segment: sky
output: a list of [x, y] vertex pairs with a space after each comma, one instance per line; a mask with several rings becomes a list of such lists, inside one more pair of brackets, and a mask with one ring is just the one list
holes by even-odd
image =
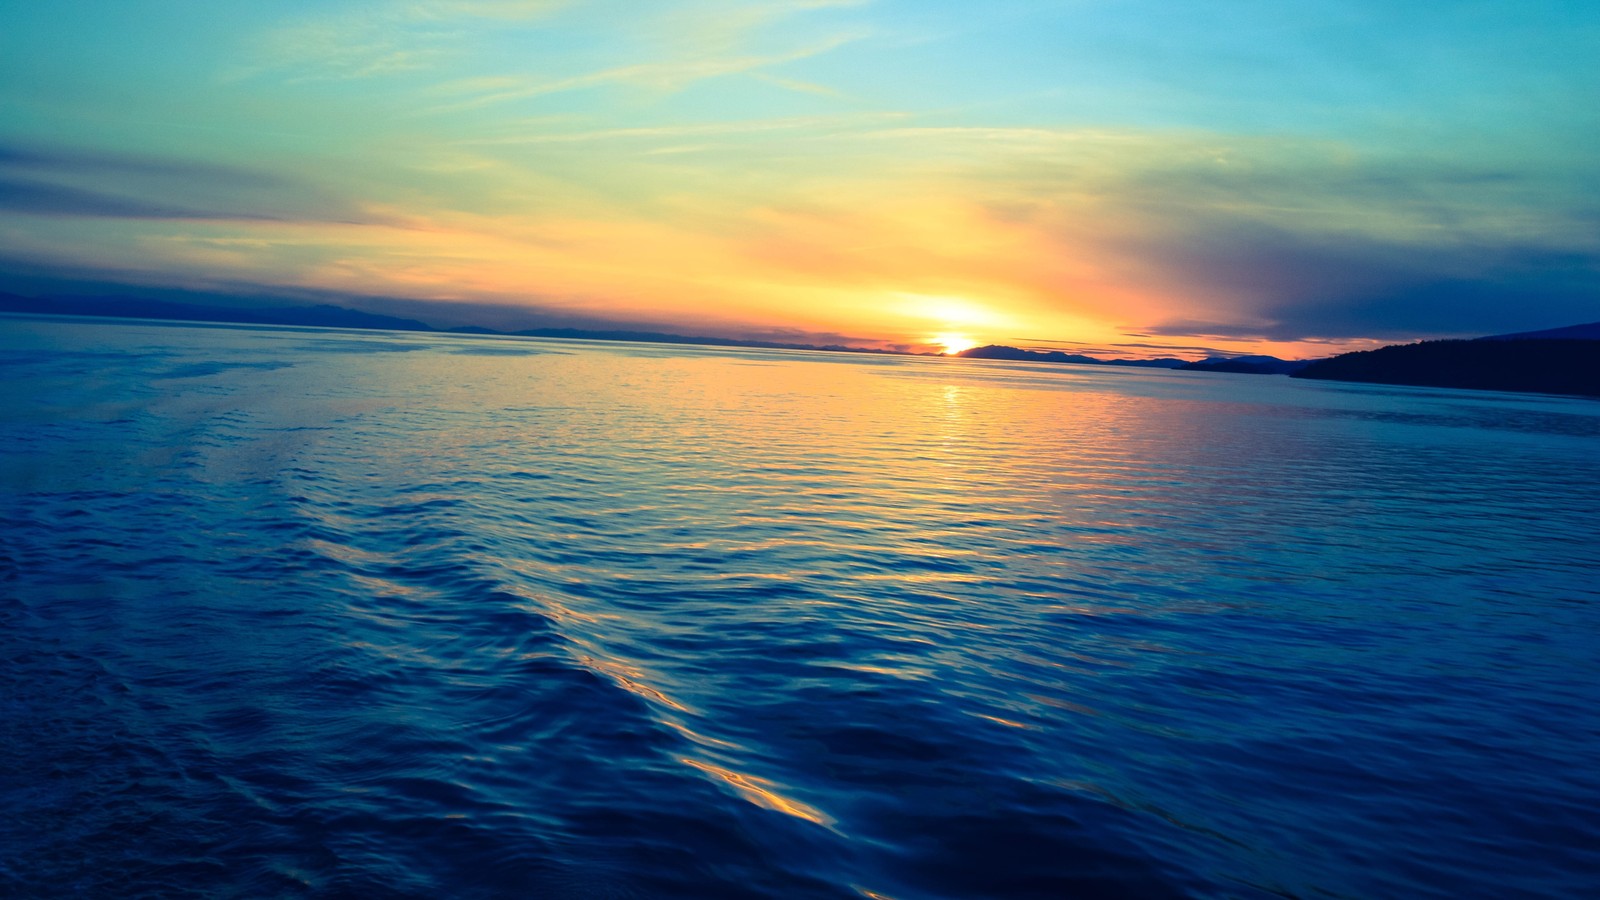
[[247, 3], [189, 0], [0, 1], [0, 287], [114, 286], [267, 299], [322, 300], [449, 325], [623, 324], [686, 333], [939, 350], [987, 342], [1129, 356], [1263, 352], [1299, 358], [1399, 341], [1526, 330], [1600, 320], [1600, 3], [1582, 2], [1003, 0], [389, 0]]

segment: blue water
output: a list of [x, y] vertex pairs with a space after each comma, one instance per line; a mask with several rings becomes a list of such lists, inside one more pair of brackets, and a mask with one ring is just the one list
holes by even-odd
[[250, 329], [9, 317], [0, 325], [0, 895], [32, 897], [1418, 897], [1593, 896], [1600, 884], [1600, 401], [1095, 367], [291, 329]]

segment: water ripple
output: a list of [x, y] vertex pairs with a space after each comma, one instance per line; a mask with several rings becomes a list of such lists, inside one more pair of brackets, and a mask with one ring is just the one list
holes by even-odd
[[0, 796], [0, 893], [19, 896], [780, 897], [1584, 895], [1600, 870], [1596, 627], [1600, 409], [1594, 402], [992, 363], [436, 337], [20, 321], [0, 338], [0, 416]]

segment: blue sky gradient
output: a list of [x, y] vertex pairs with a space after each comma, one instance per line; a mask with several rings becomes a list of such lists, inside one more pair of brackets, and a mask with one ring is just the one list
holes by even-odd
[[264, 296], [451, 303], [437, 319], [574, 317], [752, 336], [829, 335], [893, 345], [1054, 340], [1106, 346], [1161, 341], [1303, 356], [1397, 340], [1531, 329], [1600, 318], [1600, 7], [1583, 3], [1159, 2], [945, 2], [790, 0], [627, 3], [610, 0], [411, 0], [407, 2], [224, 4], [89, 1], [64, 6], [0, 2], [0, 263], [13, 284], [86, 281]]

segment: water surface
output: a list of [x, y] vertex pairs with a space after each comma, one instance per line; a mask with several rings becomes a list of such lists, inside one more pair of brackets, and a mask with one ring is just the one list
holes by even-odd
[[0, 893], [27, 896], [585, 897], [1586, 896], [1600, 883], [1600, 401], [1100, 367], [247, 327], [0, 318]]

